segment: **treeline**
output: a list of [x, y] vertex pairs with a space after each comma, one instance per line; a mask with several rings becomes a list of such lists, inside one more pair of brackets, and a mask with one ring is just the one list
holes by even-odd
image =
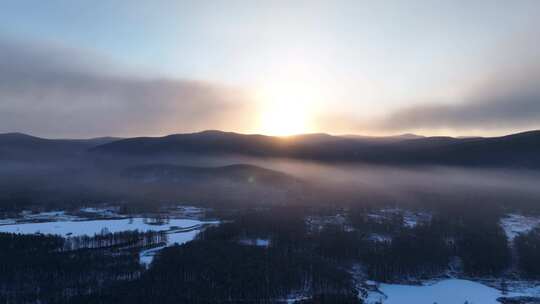
[[85, 248], [92, 248], [121, 247], [125, 248], [144, 247], [167, 242], [167, 236], [164, 232], [156, 231], [139, 232], [135, 230], [136, 231], [124, 231], [112, 233], [102, 233], [91, 236], [86, 235], [69, 237], [63, 240], [64, 243], [63, 250], [75, 250]]
[[244, 302], [251, 303], [268, 303], [287, 299], [295, 294], [329, 293], [342, 295], [344, 297], [356, 295], [349, 273], [344, 269], [316, 255], [291, 251], [283, 247], [272, 247], [268, 249], [255, 246], [245, 246], [234, 242], [197, 240], [187, 244], [164, 249], [153, 263], [149, 271], [143, 274], [139, 280], [125, 285], [123, 289], [113, 289], [108, 297], [103, 297], [100, 303], [236, 303]]
[[520, 234], [514, 239], [514, 243], [519, 257], [519, 264], [520, 268], [526, 275], [536, 279], [540, 278], [540, 227], [536, 227], [536, 228], [527, 233]]
[[[251, 212], [240, 215], [234, 221], [208, 228], [198, 236], [197, 240], [183, 245], [166, 248], [156, 257], [149, 270], [142, 275], [138, 280], [115, 287], [97, 297], [81, 297], [76, 303], [273, 303], [317, 295], [314, 303], [336, 303], [329, 299], [347, 299], [349, 303], [361, 303], [348, 266], [337, 259], [321, 254], [316, 249], [315, 237], [308, 234], [304, 219], [306, 211], [300, 208], [286, 208]], [[251, 237], [271, 239], [271, 246], [267, 247], [241, 245], [240, 240]]]
[[[373, 218], [369, 216], [371, 210], [356, 210], [351, 213], [350, 220], [363, 242], [364, 249], [358, 258], [367, 266], [368, 274], [371, 278], [382, 281], [399, 281], [409, 277], [413, 278], [432, 277], [440, 274], [447, 270], [451, 259], [457, 257], [464, 274], [471, 276], [488, 276], [499, 275], [510, 266], [511, 256], [507, 238], [499, 223], [500, 215], [498, 210], [483, 210], [477, 213], [456, 206], [453, 210], [439, 210], [428, 220], [419, 221], [412, 228], [405, 225], [403, 215], [398, 212], [385, 218]], [[372, 236], [380, 236], [379, 240]]]
[[[0, 300], [12, 299], [11, 303], [22, 303], [26, 301], [12, 301], [23, 295], [31, 295], [29, 299], [39, 299], [44, 303], [61, 303], [68, 300], [71, 304], [147, 303], [273, 303], [295, 298], [301, 303], [362, 303], [358, 296], [357, 276], [351, 273], [352, 265], [362, 265], [364, 279], [392, 282], [439, 276], [447, 271], [451, 261], [460, 261], [454, 270], [470, 276], [500, 276], [510, 265], [511, 256], [507, 239], [499, 223], [502, 211], [495, 208], [478, 210], [456, 205], [432, 210], [414, 225], [406, 223], [404, 213], [396, 210], [382, 214], [375, 209], [365, 207], [340, 211], [346, 219], [310, 221], [305, 219], [314, 216], [331, 219], [334, 213], [296, 206], [243, 210], [229, 216], [221, 225], [209, 227], [198, 235], [196, 241], [163, 249], [156, 257], [148, 270], [143, 271], [133, 248], [141, 246], [151, 246], [164, 240], [159, 234], [133, 232], [80, 238], [79, 243], [84, 249], [65, 251], [67, 240], [57, 237], [3, 235], [0, 239], [0, 248], [10, 248], [11, 255], [0, 255], [4, 268], [0, 268], [2, 289], [20, 293], [5, 293]], [[521, 270], [533, 277], [540, 274], [540, 228], [515, 238], [515, 244]], [[245, 239], [269, 239], [269, 246], [246, 245]], [[16, 284], [8, 280], [10, 274], [16, 278]], [[10, 259], [16, 261], [15, 266], [9, 264]]]
[[[198, 236], [198, 241], [186, 245], [165, 250], [156, 260], [151, 269], [122, 293], [134, 296], [124, 302], [111, 291], [111, 297], [99, 303], [143, 303], [155, 298], [164, 303], [205, 303], [218, 301], [222, 303], [251, 302], [264, 303], [286, 298], [292, 294], [316, 295], [306, 303], [330, 303], [337, 299], [359, 299], [354, 281], [348, 270], [357, 263], [365, 266], [367, 277], [380, 281], [392, 282], [435, 277], [447, 271], [451, 260], [457, 257], [466, 276], [497, 276], [510, 266], [510, 253], [506, 237], [499, 224], [500, 213], [496, 210], [477, 214], [469, 212], [436, 213], [431, 217], [412, 226], [405, 225], [404, 215], [398, 212], [379, 217], [372, 216], [372, 210], [367, 209], [350, 211], [347, 225], [328, 222], [322, 229], [313, 229], [306, 223], [306, 215], [314, 210], [297, 207], [260, 210], [241, 214], [231, 222], [208, 228]], [[261, 238], [270, 240], [270, 248], [241, 245], [240, 240]], [[374, 233], [382, 238], [373, 238]], [[355, 229], [347, 229], [350, 224]]]
[[113, 234], [99, 235], [92, 237], [75, 237], [67, 239], [58, 236], [42, 235], [27, 235], [0, 233], [0, 303], [66, 303], [74, 297], [91, 294], [99, 294], [100, 290], [122, 281], [127, 281], [137, 279], [144, 269], [140, 264], [137, 250], [132, 250], [135, 245], [148, 246], [162, 242], [161, 233], [122, 232]]
[[[295, 295], [312, 296], [303, 303], [359, 303], [358, 290], [350, 270], [353, 264], [363, 264], [368, 279], [391, 282], [434, 277], [445, 273], [452, 258], [459, 257], [464, 273], [468, 275], [498, 275], [510, 265], [510, 254], [506, 237], [499, 224], [499, 212], [485, 212], [482, 216], [470, 213], [456, 212], [449, 216], [439, 213], [411, 227], [405, 224], [404, 216], [401, 212], [390, 213], [385, 216], [373, 216], [372, 209], [350, 210], [347, 223], [327, 222], [322, 229], [313, 229], [306, 220], [306, 216], [317, 211], [299, 207], [289, 207], [243, 211], [230, 221], [207, 229], [199, 234], [196, 241], [181, 246], [164, 249], [156, 258], [149, 271], [143, 274], [141, 278], [102, 293], [100, 297], [82, 298], [77, 303], [227, 303], [269, 303], [287, 299]], [[270, 247], [249, 246], [242, 244], [241, 240], [258, 238], [270, 240]], [[372, 238], [373, 234], [385, 237]]]

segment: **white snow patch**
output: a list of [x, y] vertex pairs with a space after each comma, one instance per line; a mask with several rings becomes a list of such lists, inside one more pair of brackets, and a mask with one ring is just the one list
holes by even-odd
[[[191, 218], [187, 219], [173, 218], [150, 218], [146, 217], [118, 218], [117, 211], [114, 207], [110, 208], [99, 208], [89, 207], [80, 209], [81, 212], [97, 214], [107, 217], [113, 216], [116, 218], [88, 220], [84, 218], [72, 215], [68, 215], [63, 211], [54, 211], [35, 213], [28, 211], [21, 212], [22, 220], [10, 219], [6, 219], [0, 220], [0, 232], [26, 234], [42, 234], [59, 235], [65, 237], [69, 237], [107, 233], [114, 233], [124, 231], [132, 231], [137, 230], [141, 232], [150, 231], [166, 231], [167, 237], [167, 245], [144, 250], [139, 253], [140, 263], [147, 266], [151, 263], [156, 253], [166, 247], [176, 244], [180, 245], [193, 240], [196, 236], [206, 224], [219, 224], [219, 221], [203, 221]], [[180, 210], [193, 215], [202, 213], [202, 209], [195, 207], [184, 207]]]
[[381, 222], [385, 220], [390, 218], [390, 216], [398, 214], [402, 214], [404, 223], [405, 226], [411, 228], [415, 227], [418, 223], [423, 222], [428, 222], [431, 218], [431, 214], [426, 212], [405, 210], [398, 208], [385, 208], [376, 212], [368, 214], [368, 217], [372, 218], [373, 220]]
[[390, 242], [392, 241], [392, 237], [391, 235], [376, 233], [372, 233], [366, 238], [370, 241], [379, 242]]
[[200, 231], [200, 229], [196, 229], [198, 230], [194, 230], [183, 232], [167, 233], [167, 241], [168, 245], [172, 245], [176, 244], [180, 245], [190, 241], [193, 240]]
[[348, 232], [354, 231], [354, 229], [348, 222], [346, 215], [342, 214], [335, 214], [337, 215], [321, 216], [317, 215], [307, 216], [305, 220], [309, 230], [313, 232], [319, 232], [323, 230], [327, 225], [335, 225], [343, 227], [344, 230]]
[[157, 247], [141, 251], [139, 254], [139, 263], [147, 267], [150, 265], [154, 258], [157, 253], [161, 250], [167, 246], [160, 246], [158, 247]]
[[16, 222], [16, 220], [15, 219], [11, 219], [7, 218], [9, 219], [1, 219], [0, 221], [0, 225], [6, 225], [15, 224]]
[[80, 212], [93, 214], [105, 217], [119, 217], [120, 215], [118, 214], [119, 208], [117, 207], [98, 208], [94, 207], [85, 207], [87, 208], [83, 208], [79, 209]]
[[447, 279], [428, 285], [412, 285], [390, 284], [381, 283], [378, 286], [380, 292], [369, 292], [368, 297], [364, 299], [366, 304], [373, 304], [377, 303], [390, 304], [415, 303], [416, 304], [430, 304], [434, 303], [441, 304], [460, 304], [464, 303], [477, 304], [501, 304], [495, 299], [505, 296], [509, 297], [514, 296], [523, 296], [526, 294], [520, 293], [510, 293], [503, 295], [501, 291], [474, 281], [455, 279]]
[[[166, 247], [174, 245], [181, 245], [188, 242], [193, 240], [201, 230], [202, 227], [195, 229], [186, 231], [174, 232], [167, 232], [167, 243], [165, 246], [161, 246], [141, 251], [139, 254], [139, 262], [147, 267], [151, 264], [156, 254], [161, 250]], [[218, 222], [208, 222], [212, 224], [216, 224]]]
[[265, 239], [261, 238], [251, 239], [245, 238], [239, 240], [239, 243], [245, 245], [252, 246], [269, 247], [271, 242], [270, 239]]
[[127, 218], [125, 219], [117, 219], [78, 221], [58, 221], [50, 222], [22, 223], [0, 226], [0, 232], [4, 232], [26, 234], [36, 234], [36, 233], [66, 236], [75, 236], [99, 234], [105, 232], [112, 233], [131, 230], [146, 231], [164, 231], [174, 229], [193, 227], [204, 223], [198, 220], [186, 219], [171, 219], [160, 225], [153, 224], [149, 224], [146, 218]]
[[532, 296], [540, 297], [540, 285], [536, 285], [538, 286], [534, 286], [526, 288], [521, 291], [521, 293], [526, 294]]
[[65, 213], [67, 212], [59, 210], [58, 210], [56, 211], [49, 211], [45, 212], [33, 213], [30, 211], [23, 211], [19, 214], [22, 216], [22, 220], [25, 221], [44, 221], [67, 220], [74, 220], [79, 218], [76, 216], [70, 215]]
[[176, 205], [162, 208], [160, 212], [165, 213], [170, 217], [183, 218], [203, 219], [207, 213], [212, 209], [200, 207], [187, 205]]
[[277, 302], [283, 302], [288, 304], [292, 304], [297, 302], [299, 301], [306, 300], [310, 298], [310, 296], [308, 296], [306, 292], [302, 291], [296, 291], [298, 292], [293, 292], [283, 299], [277, 299]]
[[527, 233], [540, 224], [540, 217], [528, 216], [517, 214], [509, 214], [500, 220], [500, 224], [504, 230], [509, 240], [512, 241], [518, 234], [523, 233]]

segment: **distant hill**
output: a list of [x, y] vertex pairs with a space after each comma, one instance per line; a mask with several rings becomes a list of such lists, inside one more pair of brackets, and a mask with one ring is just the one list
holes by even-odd
[[197, 182], [197, 183], [213, 181], [227, 181], [250, 184], [278, 185], [280, 184], [284, 185], [295, 182], [298, 180], [284, 173], [252, 165], [242, 164], [238, 164], [216, 167], [206, 167], [184, 166], [165, 164], [153, 164], [149, 165], [141, 165], [128, 168], [123, 171], [124, 176], [137, 181], [147, 183], [160, 182]]
[[369, 140], [380, 141], [398, 141], [403, 140], [414, 139], [425, 138], [425, 136], [418, 135], [409, 133], [405, 133], [405, 134], [386, 136], [380, 137], [382, 136], [375, 136], [353, 135], [341, 135], [341, 137], [353, 139]]
[[90, 148], [109, 143], [119, 138], [105, 137], [89, 139], [47, 139], [36, 137], [21, 133], [4, 133], [0, 135], [0, 159], [19, 160], [54, 158], [61, 158], [84, 153]]
[[278, 137], [259, 135], [248, 135], [217, 131], [206, 131], [198, 133], [177, 134], [160, 137], [139, 137], [123, 139], [110, 138], [80, 139], [45, 139], [18, 133], [0, 134], [0, 160], [27, 160], [60, 159], [80, 156], [118, 161], [130, 158], [142, 158], [145, 163], [154, 163], [156, 157], [165, 156], [169, 158], [176, 158], [182, 155], [222, 157], [227, 156], [273, 157], [332, 162], [357, 162], [388, 165], [441, 165], [475, 167], [498, 167], [540, 169], [540, 131], [532, 131], [498, 137], [483, 138], [479, 137], [462, 138], [444, 137], [421, 137], [409, 134], [390, 137], [337, 136], [326, 134], [308, 134], [285, 137]]
[[279, 150], [280, 141], [273, 137], [261, 135], [246, 135], [228, 132], [214, 131], [206, 131], [198, 133], [182, 134], [177, 134], [160, 137], [140, 137], [130, 138], [109, 143], [92, 149], [95, 152], [99, 153], [118, 154], [147, 155], [166, 154], [183, 152], [184, 153], [227, 154], [260, 155], [266, 154], [271, 155]]
[[285, 157], [321, 161], [348, 161], [394, 165], [451, 165], [460, 166], [540, 168], [540, 131], [532, 131], [499, 137], [485, 138], [421, 137], [412, 139], [405, 135], [403, 139], [385, 140], [374, 138], [331, 136], [326, 134], [312, 134], [287, 137], [277, 137], [258, 135], [246, 135], [235, 133], [215, 131], [206, 131], [198, 133], [169, 135], [164, 137], [144, 137], [119, 140], [92, 148], [90, 152], [96, 155], [129, 156], [142, 156], [171, 155], [180, 153], [202, 155], [239, 155], [261, 157]]
[[305, 181], [284, 173], [252, 165], [241, 164], [213, 167], [204, 167], [184, 166], [165, 164], [151, 164], [129, 167], [121, 171], [120, 182], [130, 194], [138, 198], [143, 197], [161, 201], [184, 201], [203, 202], [220, 205], [225, 204], [229, 206], [240, 204], [246, 205], [291, 204], [302, 201], [305, 196], [304, 188], [308, 185]]

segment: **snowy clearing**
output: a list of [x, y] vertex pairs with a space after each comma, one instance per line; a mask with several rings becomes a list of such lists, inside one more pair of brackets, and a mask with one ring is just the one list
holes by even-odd
[[2, 225], [0, 227], [0, 232], [28, 234], [34, 234], [36, 233], [69, 236], [93, 235], [103, 233], [112, 233], [131, 230], [146, 231], [164, 231], [183, 228], [195, 227], [204, 223], [202, 221], [190, 219], [171, 219], [159, 224], [154, 224], [146, 218], [127, 218], [125, 219], [89, 220], [76, 220], [47, 222], [25, 223]]
[[509, 214], [501, 219], [500, 223], [506, 234], [509, 240], [512, 241], [517, 235], [521, 233], [525, 233], [531, 230], [540, 224], [540, 217], [526, 216], [518, 214]]
[[167, 246], [178, 244], [180, 245], [193, 240], [205, 224], [217, 224], [217, 221], [207, 222], [191, 219], [169, 219], [162, 222], [156, 223], [146, 218], [140, 218], [81, 220], [56, 221], [48, 222], [20, 223], [0, 225], [0, 232], [27, 234], [34, 234], [38, 233], [45, 234], [59, 235], [67, 237], [87, 235], [91, 236], [96, 234], [105, 233], [111, 233], [134, 230], [142, 231], [167, 231], [167, 245], [141, 251], [139, 255], [140, 263], [147, 266], [151, 263], [156, 253]]
[[[141, 232], [150, 231], [165, 231], [167, 235], [167, 245], [144, 250], [139, 253], [140, 263], [148, 266], [152, 261], [156, 253], [165, 247], [177, 244], [181, 245], [194, 239], [204, 226], [208, 224], [218, 224], [220, 221], [204, 221], [196, 219], [204, 214], [204, 209], [188, 206], [178, 206], [171, 212], [171, 216], [180, 217], [186, 216], [190, 218], [168, 218], [134, 217], [129, 218], [124, 215], [118, 215], [118, 207], [110, 207], [102, 208], [88, 207], [79, 209], [83, 216], [67, 214], [64, 210], [35, 213], [28, 211], [22, 211], [19, 218], [0, 220], [0, 232], [26, 234], [42, 234], [59, 235], [65, 237], [72, 237], [85, 235], [92, 236], [98, 234], [137, 230]], [[105, 218], [88, 219], [84, 214], [98, 215]]]
[[[193, 226], [196, 228], [185, 231], [179, 231], [167, 232], [167, 245], [149, 249], [148, 250], [144, 250], [139, 253], [139, 262], [147, 267], [151, 264], [156, 254], [161, 250], [166, 247], [174, 245], [181, 245], [188, 242], [193, 240], [202, 229], [202, 225], [197, 226]], [[215, 224], [219, 222], [208, 222], [204, 224]]]
[[382, 303], [385, 304], [400, 304], [404, 303], [427, 304], [461, 304], [465, 303], [472, 304], [501, 304], [496, 299], [502, 297], [537, 296], [538, 290], [532, 289], [521, 293], [511, 292], [504, 296], [500, 290], [473, 281], [457, 279], [449, 279], [426, 285], [412, 285], [386, 284], [382, 283], [378, 286], [379, 292], [369, 292], [368, 297], [364, 300], [368, 304]]

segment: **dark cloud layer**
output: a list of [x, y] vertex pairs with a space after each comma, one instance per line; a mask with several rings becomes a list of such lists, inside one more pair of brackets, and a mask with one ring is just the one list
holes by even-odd
[[363, 118], [351, 111], [321, 113], [316, 123], [324, 129], [331, 128], [335, 132], [385, 134], [416, 132], [427, 134], [472, 135], [499, 135], [540, 128], [540, 44], [535, 40], [515, 36], [515, 39], [492, 49], [491, 52], [486, 52], [483, 62], [477, 62], [469, 74], [462, 75], [453, 83], [447, 83], [448, 91], [452, 93], [453, 99], [412, 100], [409, 105], [387, 110], [384, 115], [369, 115], [369, 113], [361, 113]]
[[106, 135], [132, 136], [137, 135], [153, 135], [169, 133], [193, 131], [211, 128], [242, 129], [251, 123], [248, 114], [250, 105], [243, 91], [208, 83], [188, 80], [152, 79], [141, 74], [136, 76], [104, 59], [80, 50], [41, 44], [27, 44], [17, 43], [0, 39], [0, 132], [19, 131], [43, 136], [62, 137], [86, 137]]
[[[464, 92], [462, 99], [453, 103], [421, 103], [404, 108], [392, 113], [384, 119], [375, 124], [379, 129], [400, 130], [411, 130], [449, 129], [459, 131], [474, 130], [499, 131], [540, 128], [540, 47], [535, 40], [525, 42], [516, 40], [516, 45], [512, 45], [496, 50], [497, 56], [487, 56], [488, 67], [484, 70], [478, 71], [478, 80], [473, 83], [457, 83], [458, 89]], [[472, 77], [463, 77], [464, 80]]]
[[445, 129], [464, 130], [478, 129], [483, 130], [504, 130], [520, 128], [540, 128], [540, 75], [530, 75], [531, 79], [509, 80], [500, 80], [491, 82], [489, 86], [484, 87], [485, 91], [477, 93], [468, 97], [466, 102], [454, 104], [421, 104], [397, 111], [385, 119], [379, 126], [384, 129], [398, 130], [409, 129], [433, 129], [441, 128]]

